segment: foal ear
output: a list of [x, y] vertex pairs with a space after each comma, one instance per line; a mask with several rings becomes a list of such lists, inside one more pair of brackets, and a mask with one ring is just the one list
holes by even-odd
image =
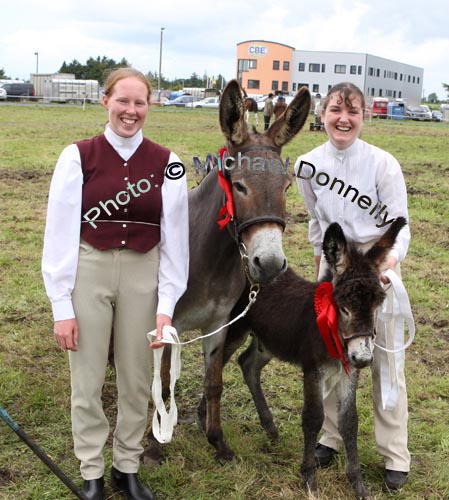
[[342, 274], [346, 267], [346, 256], [347, 242], [342, 229], [338, 223], [334, 222], [328, 226], [323, 239], [323, 252], [327, 262], [335, 274]]
[[269, 136], [277, 147], [281, 147], [287, 143], [300, 131], [308, 117], [311, 107], [311, 97], [307, 87], [301, 87], [293, 100], [287, 108], [282, 116], [271, 125], [266, 134]]
[[393, 221], [388, 229], [375, 245], [365, 254], [370, 260], [374, 262], [377, 267], [379, 267], [385, 259], [391, 249], [395, 243], [397, 236], [400, 231], [407, 223], [405, 217], [398, 217]]
[[248, 137], [248, 129], [244, 119], [245, 111], [245, 105], [240, 85], [237, 80], [233, 79], [227, 84], [220, 99], [219, 114], [219, 120], [221, 129], [226, 138], [234, 145], [242, 144]]

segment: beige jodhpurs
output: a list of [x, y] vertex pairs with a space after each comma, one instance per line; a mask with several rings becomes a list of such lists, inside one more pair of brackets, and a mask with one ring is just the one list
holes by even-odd
[[[391, 411], [383, 410], [381, 393], [380, 362], [382, 356], [391, 356], [375, 347], [373, 364], [371, 368], [373, 389], [374, 431], [377, 451], [384, 457], [385, 469], [409, 472], [411, 459], [408, 447], [408, 406], [404, 367], [404, 351], [401, 355], [402, 361], [398, 375], [398, 383], [399, 393], [396, 407]], [[324, 399], [324, 409], [325, 417], [323, 425], [323, 434], [320, 440], [320, 444], [339, 450], [342, 446], [342, 439], [338, 431], [337, 422], [337, 402], [334, 392], [325, 387], [324, 394], [329, 393]], [[387, 342], [391, 340], [394, 333], [394, 320], [388, 323], [386, 332]], [[323, 255], [320, 264], [319, 279], [323, 276], [328, 265]], [[388, 304], [392, 304], [392, 287], [386, 287]], [[372, 244], [358, 245], [361, 250], [365, 251], [373, 245]], [[401, 277], [399, 263], [395, 269], [396, 274]], [[388, 342], [386, 347], [393, 348]]]
[[140, 456], [143, 450], [141, 443], [146, 428], [149, 400], [151, 395], [152, 353], [145, 334], [155, 328], [156, 318], [159, 260], [159, 246], [144, 254], [128, 249], [116, 249], [101, 251], [82, 241], [80, 247], [76, 282], [72, 297], [75, 313], [79, 328], [78, 351], [69, 353], [72, 392], [71, 403], [72, 426], [75, 454], [80, 461], [81, 476], [88, 480], [100, 478], [104, 475], [104, 460], [102, 450], [109, 436], [109, 422], [103, 410], [102, 393], [108, 360], [108, 352], [112, 328], [114, 341], [114, 355], [118, 396], [117, 403], [117, 417], [113, 438], [113, 466], [125, 474], [138, 472]]

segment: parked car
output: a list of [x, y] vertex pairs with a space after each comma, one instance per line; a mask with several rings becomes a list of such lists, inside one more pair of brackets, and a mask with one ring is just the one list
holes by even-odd
[[407, 108], [406, 114], [409, 119], [421, 121], [431, 121], [432, 119], [432, 114], [428, 106], [424, 105], [419, 105], [421, 106], [411, 106]]
[[0, 100], [5, 100], [7, 99], [7, 95], [6, 90], [1, 87], [0, 88]]
[[200, 99], [199, 97], [190, 95], [183, 95], [181, 96], [176, 98], [172, 100], [167, 101], [163, 103], [163, 106], [167, 106], [184, 107], [189, 103], [191, 103], [199, 101]]
[[7, 96], [7, 100], [18, 100], [26, 98], [30, 98], [35, 96], [35, 90], [33, 84], [29, 83], [8, 82], [1, 85], [6, 92]]
[[[257, 104], [258, 108], [259, 111], [263, 111], [265, 106], [265, 102], [268, 97], [267, 95], [266, 95], [257, 100]], [[294, 97], [295, 96], [283, 96], [287, 105], [287, 106], [293, 101]], [[274, 97], [273, 98], [273, 105], [275, 104], [280, 96], [276, 96]]]
[[215, 109], [219, 108], [220, 99], [219, 95], [215, 97], [208, 97], [195, 102], [191, 102], [186, 104], [186, 107], [193, 108], [215, 108]]
[[442, 112], [438, 111], [439, 110], [436, 110], [432, 111], [432, 120], [435, 121], [439, 122], [443, 121], [443, 116]]

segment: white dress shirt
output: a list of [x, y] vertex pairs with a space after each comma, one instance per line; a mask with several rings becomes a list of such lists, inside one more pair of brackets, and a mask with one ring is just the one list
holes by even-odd
[[[55, 321], [75, 318], [71, 297], [76, 278], [80, 238], [83, 176], [79, 148], [73, 144], [64, 149], [57, 162], [50, 187], [42, 264], [42, 271], [46, 290], [51, 302]], [[160, 226], [161, 237], [160, 242], [160, 257], [157, 314], [165, 314], [172, 317], [176, 303], [187, 288], [189, 261], [189, 238], [187, 188], [186, 174], [180, 178], [167, 180], [162, 184], [162, 210]], [[143, 136], [141, 130], [131, 138], [124, 138], [117, 135], [107, 125], [104, 136], [121, 157], [126, 161], [132, 156], [143, 140]], [[172, 151], [169, 158], [169, 163], [181, 161]]]
[[[366, 243], [380, 238], [388, 228], [390, 223], [398, 216], [403, 216], [408, 221], [407, 195], [405, 183], [399, 163], [392, 155], [357, 138], [352, 145], [344, 150], [339, 150], [329, 141], [297, 159], [294, 169], [298, 185], [311, 219], [309, 223], [309, 239], [313, 245], [315, 255], [321, 255], [324, 232], [332, 222], [338, 222], [349, 240], [361, 243]], [[400, 262], [406, 257], [410, 239], [410, 231], [408, 223], [400, 232], [390, 254]]]

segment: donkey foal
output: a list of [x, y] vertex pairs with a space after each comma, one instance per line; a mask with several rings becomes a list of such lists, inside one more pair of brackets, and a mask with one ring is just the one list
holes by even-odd
[[[318, 435], [324, 419], [322, 392], [322, 383], [325, 378], [334, 377], [338, 402], [338, 425], [345, 447], [347, 476], [358, 498], [367, 499], [371, 498], [362, 478], [357, 447], [358, 420], [356, 406], [356, 391], [359, 369], [372, 364], [376, 311], [386, 297], [379, 279], [380, 269], [400, 230], [406, 223], [402, 217], [395, 220], [379, 241], [365, 254], [356, 249], [352, 243], [347, 242], [340, 226], [336, 223], [331, 224], [324, 235], [323, 250], [330, 269], [323, 280], [333, 284], [333, 297], [337, 307], [338, 330], [349, 371], [348, 375], [343, 371], [341, 361], [330, 356], [318, 329], [314, 301], [315, 292], [319, 284], [306, 281], [289, 269], [269, 285], [262, 287], [256, 302], [245, 317], [231, 326], [227, 336], [224, 354], [224, 365], [251, 332], [254, 336], [250, 345], [240, 356], [239, 360], [245, 380], [251, 392], [263, 427], [271, 438], [277, 438], [278, 432], [263, 393], [260, 382], [261, 370], [273, 356], [302, 367], [303, 372], [304, 400], [302, 415], [302, 426], [304, 438], [304, 447], [301, 473], [310, 496], [317, 499], [316, 464], [314, 454]], [[234, 309], [235, 315], [243, 309], [247, 296], [246, 292]]]

